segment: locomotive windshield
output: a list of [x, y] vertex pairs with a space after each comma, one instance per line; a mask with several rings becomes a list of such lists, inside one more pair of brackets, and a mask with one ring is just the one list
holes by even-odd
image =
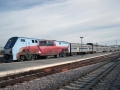
[[13, 37], [9, 39], [6, 44], [4, 48], [4, 49], [8, 49], [13, 47], [18, 38], [19, 37]]

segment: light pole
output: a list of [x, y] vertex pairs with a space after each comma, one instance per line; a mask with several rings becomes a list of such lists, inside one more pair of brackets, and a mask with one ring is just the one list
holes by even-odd
[[117, 51], [117, 41], [116, 39], [115, 51]]
[[84, 37], [80, 37], [81, 39], [81, 46], [82, 52], [82, 56], [83, 58], [83, 54], [82, 43], [82, 38]]
[[117, 39], [116, 41], [116, 47], [117, 45]]

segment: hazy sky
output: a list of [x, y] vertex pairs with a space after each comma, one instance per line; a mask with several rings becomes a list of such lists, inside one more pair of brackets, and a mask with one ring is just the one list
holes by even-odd
[[87, 42], [102, 44], [116, 44], [116, 40], [117, 40], [117, 44], [120, 44], [120, 0], [0, 0], [0, 45], [4, 46], [7, 41], [10, 37], [16, 36], [21, 37], [35, 38], [42, 39], [48, 39], [66, 41], [76, 43], [80, 43], [80, 38], [78, 37], [84, 37], [83, 39], [83, 43], [89, 43]]

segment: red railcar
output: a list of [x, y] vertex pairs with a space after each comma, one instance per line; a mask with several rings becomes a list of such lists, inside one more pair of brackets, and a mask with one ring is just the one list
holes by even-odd
[[22, 47], [17, 55], [17, 59], [20, 60], [29, 59], [33, 59], [38, 58], [44, 56], [47, 58], [49, 56], [59, 57], [60, 56], [64, 56], [68, 55], [69, 51], [69, 43], [68, 43], [61, 41], [47, 40], [40, 40], [38, 44], [34, 46], [31, 46], [31, 45], [27, 47]]

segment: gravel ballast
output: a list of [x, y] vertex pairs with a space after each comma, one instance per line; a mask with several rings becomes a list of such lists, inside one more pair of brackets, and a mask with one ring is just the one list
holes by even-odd
[[103, 62], [95, 64], [82, 67], [75, 69], [70, 70], [63, 72], [54, 74], [40, 78], [30, 81], [25, 81], [27, 82], [17, 84], [12, 86], [8, 86], [5, 88], [1, 88], [0, 90], [48, 90], [56, 85], [60, 84], [60, 83], [70, 79], [74, 77], [85, 73], [85, 72], [89, 72], [87, 71], [94, 69], [96, 67], [102, 66], [101, 65], [105, 62]]
[[120, 62], [106, 77], [101, 80], [100, 81], [94, 88], [93, 86], [93, 90], [120, 90]]

